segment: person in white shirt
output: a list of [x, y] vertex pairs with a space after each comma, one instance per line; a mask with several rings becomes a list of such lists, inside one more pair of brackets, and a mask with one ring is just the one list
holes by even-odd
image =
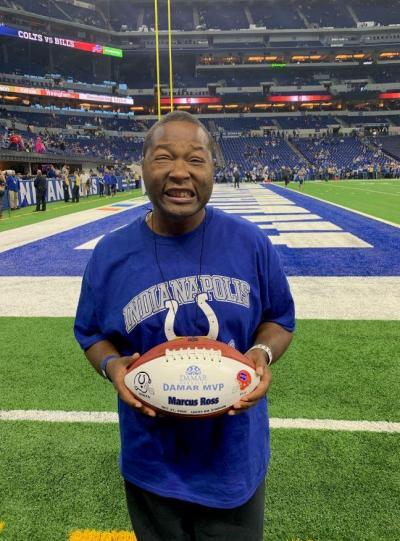
[[83, 172], [81, 176], [81, 180], [82, 192], [83, 197], [88, 197], [89, 195], [89, 185], [90, 177], [88, 173], [87, 172]]

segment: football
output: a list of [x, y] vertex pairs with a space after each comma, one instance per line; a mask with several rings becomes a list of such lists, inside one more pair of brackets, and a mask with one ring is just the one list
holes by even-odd
[[161, 344], [149, 350], [130, 366], [125, 377], [125, 384], [140, 401], [156, 410], [165, 414], [195, 418], [209, 417], [223, 414], [242, 397], [254, 390], [261, 379], [256, 373], [254, 363], [234, 348], [222, 342], [202, 337], [181, 337]]

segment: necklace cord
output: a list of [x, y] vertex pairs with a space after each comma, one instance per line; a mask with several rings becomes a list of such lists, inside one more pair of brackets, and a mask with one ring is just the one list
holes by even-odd
[[[165, 284], [167, 282], [160, 264], [158, 251], [157, 246], [157, 237], [154, 228], [153, 215], [153, 211], [150, 210], [145, 219], [147, 223], [147, 216], [149, 216], [150, 228], [153, 234], [154, 247], [154, 251], [156, 263], [158, 269], [162, 280]], [[202, 230], [201, 244], [199, 262], [199, 276], [201, 276], [203, 263], [204, 243], [206, 226], [206, 222], [207, 214], [205, 213]], [[194, 324], [195, 328], [197, 325], [199, 314], [199, 306], [196, 301], [196, 314]], [[171, 303], [175, 318], [177, 315], [175, 305]], [[169, 300], [173, 300], [170, 294]]]

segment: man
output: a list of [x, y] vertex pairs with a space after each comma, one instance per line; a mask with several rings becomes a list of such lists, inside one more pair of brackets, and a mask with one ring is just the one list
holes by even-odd
[[62, 179], [62, 183], [64, 198], [64, 202], [69, 202], [70, 194], [70, 188], [69, 173], [69, 169], [67, 165], [64, 165], [62, 168], [61, 175]]
[[75, 177], [72, 193], [72, 203], [77, 202], [75, 203], [79, 203], [80, 195], [81, 178], [79, 169], [76, 169], [74, 173], [74, 179]]
[[14, 132], [10, 134], [9, 141], [9, 147], [7, 147], [11, 150], [15, 150], [22, 151], [24, 150], [24, 143], [22, 138], [20, 134]]
[[[241, 539], [261, 541], [263, 537], [264, 483], [269, 457], [269, 438], [267, 408], [265, 395], [271, 381], [270, 365], [282, 355], [290, 343], [294, 326], [293, 300], [276, 252], [263, 232], [253, 224], [206, 205], [211, 196], [213, 184], [212, 138], [202, 124], [187, 112], [172, 112], [154, 125], [146, 135], [143, 151], [143, 179], [153, 210], [102, 239], [96, 247], [85, 271], [75, 325], [75, 334], [89, 361], [99, 373], [111, 380], [118, 393], [121, 442], [121, 466], [129, 512], [138, 541], [223, 541]], [[160, 415], [134, 398], [124, 384], [127, 366], [152, 347], [175, 337], [194, 335], [210, 337], [232, 345], [255, 362], [262, 380], [256, 390], [233, 406], [229, 413], [215, 418], [188, 421]]]
[[237, 166], [235, 164], [233, 171], [234, 184], [234, 188], [240, 188], [240, 172]]
[[298, 171], [299, 189], [301, 191], [305, 190], [304, 189], [304, 185], [306, 173], [306, 170], [303, 165]]
[[89, 195], [89, 190], [90, 186], [89, 181], [90, 183], [90, 177], [88, 173], [84, 171], [83, 171], [81, 175], [82, 193], [83, 197], [88, 197]]
[[103, 182], [106, 188], [106, 195], [107, 197], [111, 196], [111, 175], [107, 168], [106, 168], [104, 172], [103, 178]]
[[38, 168], [36, 177], [34, 182], [34, 186], [36, 191], [36, 208], [35, 212], [46, 211], [46, 204], [47, 182], [47, 178], [43, 175], [41, 170]]
[[6, 192], [6, 178], [3, 171], [0, 170], [0, 219], [2, 218], [3, 202], [3, 198]]
[[16, 175], [14, 170], [6, 170], [6, 187], [8, 191], [9, 203], [10, 210], [14, 210], [18, 209], [19, 204], [19, 200], [18, 196], [20, 189], [20, 183], [18, 178]]
[[116, 194], [117, 188], [117, 178], [115, 172], [113, 168], [111, 168], [110, 175], [110, 187], [111, 195], [113, 198]]

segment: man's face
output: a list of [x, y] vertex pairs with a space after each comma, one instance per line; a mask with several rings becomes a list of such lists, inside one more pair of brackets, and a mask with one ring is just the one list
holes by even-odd
[[162, 218], [173, 221], [186, 220], [198, 216], [210, 198], [213, 185], [213, 167], [211, 151], [208, 146], [208, 138], [203, 129], [191, 123], [183, 121], [174, 121], [161, 126], [154, 132], [151, 143], [144, 158], [143, 167], [143, 177], [149, 199], [153, 204], [156, 213]]

